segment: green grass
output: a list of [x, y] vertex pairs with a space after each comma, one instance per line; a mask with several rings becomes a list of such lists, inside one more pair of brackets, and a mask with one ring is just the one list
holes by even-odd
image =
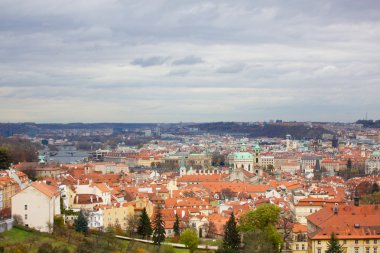
[[[13, 229], [0, 234], [0, 246], [5, 247], [5, 253], [14, 252], [16, 246], [23, 245], [27, 250], [27, 252], [34, 253], [38, 252], [38, 247], [45, 242], [50, 243], [54, 247], [59, 247], [57, 248], [66, 247], [72, 253], [74, 253], [77, 247], [77, 243], [73, 241], [70, 245], [64, 238], [51, 235], [52, 234], [37, 232], [39, 231], [30, 231], [19, 228], [13, 228]], [[136, 242], [136, 246], [140, 247], [144, 249], [148, 252], [156, 252], [155, 246], [150, 244], [140, 243]], [[130, 242], [126, 240], [117, 240], [124, 252]], [[174, 253], [189, 253], [189, 249], [174, 248]], [[91, 240], [98, 240], [94, 235], [90, 235]], [[208, 252], [205, 250], [199, 251], [200, 252]], [[211, 241], [207, 242], [210, 246]], [[72, 233], [76, 233], [73, 230]]]
[[18, 228], [13, 228], [12, 230], [6, 231], [0, 235], [0, 246], [3, 246], [5, 248], [5, 252], [12, 252], [17, 245], [21, 245], [27, 248], [28, 252], [37, 252], [38, 247], [45, 242], [50, 243], [54, 247], [64, 247], [68, 248], [73, 253], [75, 249], [75, 245], [69, 244], [64, 241], [58, 239], [53, 237], [49, 234], [45, 233], [41, 233], [36, 231], [31, 231], [25, 230]]
[[17, 228], [13, 228], [12, 230], [6, 231], [1, 235], [3, 236], [0, 241], [0, 245], [3, 246], [7, 243], [8, 244], [12, 244], [16, 243], [21, 242], [32, 236], [32, 233], [27, 231], [22, 230]]

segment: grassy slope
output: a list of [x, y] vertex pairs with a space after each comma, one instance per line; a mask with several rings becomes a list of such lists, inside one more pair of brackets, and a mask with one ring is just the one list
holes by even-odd
[[[17, 228], [13, 228], [12, 230], [4, 232], [5, 233], [0, 234], [0, 246], [5, 247], [5, 253], [12, 252], [12, 247], [22, 243], [29, 251], [27, 252], [36, 253], [38, 248], [42, 243], [46, 242], [50, 243], [55, 247], [67, 247], [71, 252], [75, 252], [76, 246], [73, 244], [68, 244], [64, 239], [54, 237], [50, 234], [44, 233], [25, 231], [21, 229]], [[155, 246], [151, 245], [143, 245], [144, 248], [148, 250], [153, 252]], [[175, 249], [175, 253], [187, 253], [190, 252], [186, 249]], [[121, 240], [124, 250], [128, 243], [128, 241]]]

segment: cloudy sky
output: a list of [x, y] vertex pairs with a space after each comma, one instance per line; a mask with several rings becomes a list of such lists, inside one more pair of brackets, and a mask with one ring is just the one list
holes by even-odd
[[277, 1], [265, 0], [227, 1], [119, 0], [0, 0], [0, 122], [149, 122], [260, 121], [274, 119], [309, 121], [354, 121], [365, 116], [366, 111], [369, 118], [380, 119], [380, 0], [359, 0]]

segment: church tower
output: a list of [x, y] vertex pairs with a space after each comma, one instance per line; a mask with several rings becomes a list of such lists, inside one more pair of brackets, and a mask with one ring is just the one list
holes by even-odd
[[186, 170], [184, 156], [181, 161], [180, 171], [180, 175], [181, 177], [185, 175], [186, 175]]

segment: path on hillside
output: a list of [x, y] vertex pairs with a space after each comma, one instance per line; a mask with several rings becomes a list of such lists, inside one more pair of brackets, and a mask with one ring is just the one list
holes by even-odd
[[[153, 241], [151, 240], [140, 239], [116, 235], [116, 238], [126, 240], [131, 240], [146, 243], [153, 244]], [[172, 245], [173, 247], [180, 248], [187, 248], [184, 244], [176, 243], [165, 242], [161, 244], [163, 244]], [[198, 245], [198, 249], [206, 249], [217, 250], [218, 248], [218, 246], [202, 245]]]

